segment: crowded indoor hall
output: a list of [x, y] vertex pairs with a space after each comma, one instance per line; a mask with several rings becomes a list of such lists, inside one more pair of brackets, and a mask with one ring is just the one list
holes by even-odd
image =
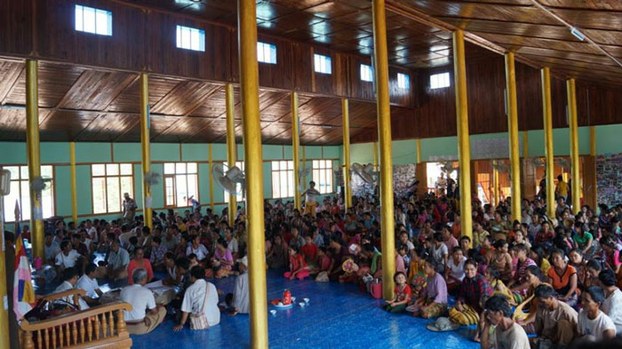
[[437, 0], [0, 0], [0, 227], [3, 232], [0, 256], [0, 349], [112, 348], [362, 348], [537, 349], [622, 348], [622, 106], [622, 2], [618, 0]]

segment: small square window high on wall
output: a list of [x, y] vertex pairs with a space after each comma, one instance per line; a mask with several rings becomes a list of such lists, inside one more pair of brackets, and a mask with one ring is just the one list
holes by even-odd
[[196, 51], [205, 52], [205, 30], [178, 25], [176, 27], [176, 45], [178, 48]]
[[361, 64], [360, 67], [360, 79], [363, 81], [372, 82], [373, 80], [373, 71], [371, 65]]
[[78, 31], [100, 35], [108, 36], [112, 36], [112, 12], [80, 5], [75, 5], [75, 30]]
[[318, 54], [314, 54], [314, 71], [318, 73], [327, 74], [332, 74], [332, 66], [331, 57], [329, 56], [322, 55]]
[[403, 89], [410, 89], [410, 76], [406, 74], [400, 73], [398, 73], [397, 76], [397, 84], [398, 88]]
[[261, 42], [257, 42], [257, 51], [258, 61], [262, 63], [275, 64], [277, 63], [277, 50], [276, 45], [268, 43]]
[[430, 89], [435, 89], [449, 87], [450, 85], [450, 77], [448, 72], [443, 73], [430, 75]]

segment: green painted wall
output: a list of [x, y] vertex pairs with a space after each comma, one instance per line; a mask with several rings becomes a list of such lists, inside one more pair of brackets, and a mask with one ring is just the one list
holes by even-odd
[[[78, 213], [81, 218], [92, 215], [91, 163], [132, 163], [134, 172], [134, 196], [140, 209], [142, 209], [143, 181], [141, 171], [141, 148], [139, 143], [76, 143], [76, 169], [78, 189]], [[208, 144], [169, 144], [155, 143], [151, 145], [152, 171], [162, 174], [164, 162], [198, 162], [199, 186], [199, 201], [205, 205], [209, 205], [209, 183], [210, 169], [208, 163]], [[71, 194], [69, 142], [43, 142], [41, 146], [41, 163], [54, 165], [55, 213], [60, 216], [71, 217]], [[263, 145], [263, 172], [264, 198], [272, 198], [271, 160], [291, 160], [292, 147], [279, 145]], [[0, 142], [0, 165], [27, 165], [25, 142]], [[313, 159], [332, 159], [334, 168], [340, 167], [341, 146], [305, 146], [307, 167], [311, 168]], [[163, 180], [152, 188], [152, 207], [157, 211], [164, 208], [164, 191]], [[219, 214], [224, 207], [224, 191], [215, 183], [214, 190], [215, 211]], [[213, 144], [213, 157], [215, 162], [226, 161], [226, 144]], [[244, 145], [238, 145], [237, 150], [238, 161], [244, 159]], [[104, 219], [117, 219], [119, 214], [96, 215]]]

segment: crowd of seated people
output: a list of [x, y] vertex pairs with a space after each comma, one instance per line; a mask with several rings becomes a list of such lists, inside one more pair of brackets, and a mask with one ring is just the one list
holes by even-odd
[[[544, 199], [522, 200], [522, 221], [510, 221], [510, 201], [501, 201], [496, 207], [473, 200], [473, 231], [466, 234], [462, 229], [455, 198], [431, 192], [423, 196], [395, 197], [395, 240], [396, 290], [387, 308], [393, 312], [405, 311], [424, 318], [447, 316], [461, 325], [476, 324], [483, 347], [491, 345], [489, 339], [500, 335], [491, 333], [491, 323], [512, 320], [521, 328], [504, 322], [513, 335], [531, 333], [537, 345], [568, 345], [584, 337], [603, 339], [622, 334], [622, 294], [618, 288], [622, 285], [621, 230], [622, 206], [610, 208], [602, 205], [596, 210], [584, 205], [576, 216], [560, 197], [555, 217], [547, 217]], [[70, 229], [59, 221], [54, 234], [46, 235], [45, 251], [46, 262], [57, 267], [60, 275], [69, 278], [73, 273], [63, 273], [67, 269], [75, 269], [78, 279], [62, 280], [88, 287], [89, 304], [98, 296], [93, 280], [103, 278], [139, 290], [159, 272], [166, 275], [162, 283], [179, 285], [181, 292], [168, 305], [169, 313], [177, 313], [178, 329], [188, 322], [189, 311], [209, 302], [203, 309], [213, 309], [218, 300], [217, 293], [205, 279], [245, 276], [246, 262], [240, 263], [245, 254], [247, 239], [244, 210], [240, 210], [233, 226], [229, 226], [226, 209], [220, 216], [208, 209], [203, 213], [198, 207], [181, 215], [173, 212], [154, 214], [153, 231], [146, 227], [139, 215], [132, 221], [87, 220]], [[372, 291], [383, 275], [379, 203], [372, 197], [356, 197], [352, 208], [345, 211], [338, 198], [328, 197], [316, 205], [313, 214], [296, 210], [291, 202], [265, 201], [266, 265], [291, 280], [312, 279], [318, 281], [349, 282], [358, 284], [362, 290]], [[160, 321], [160, 309], [150, 300], [129, 318], [140, 327], [135, 333], [148, 333], [153, 323]], [[247, 312], [247, 287], [242, 278], [238, 293], [228, 298], [231, 313]], [[219, 316], [205, 314], [212, 326], [218, 324]], [[518, 310], [509, 315], [500, 299]], [[127, 299], [133, 300], [132, 291], [124, 289]], [[448, 307], [450, 297], [457, 299], [454, 307]], [[496, 297], [488, 310], [486, 300]], [[99, 264], [94, 266], [95, 256], [100, 256]]]

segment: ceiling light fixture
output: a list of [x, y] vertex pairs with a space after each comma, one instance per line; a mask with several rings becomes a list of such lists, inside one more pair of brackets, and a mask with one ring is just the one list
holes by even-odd
[[585, 36], [581, 31], [580, 33], [579, 29], [573, 26], [570, 31], [572, 35], [581, 41], [583, 41], [585, 40]]

